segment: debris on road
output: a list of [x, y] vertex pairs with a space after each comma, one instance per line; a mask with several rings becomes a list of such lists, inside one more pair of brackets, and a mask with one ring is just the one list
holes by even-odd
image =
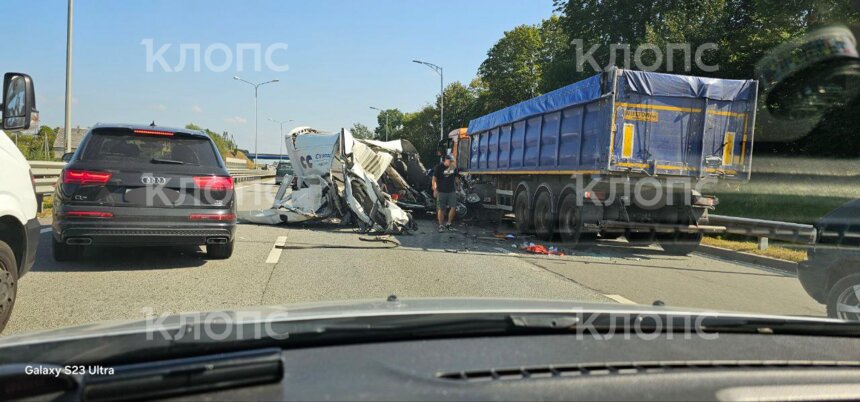
[[344, 223], [356, 224], [362, 232], [404, 233], [417, 228], [410, 213], [398, 206], [392, 196], [381, 189], [379, 182], [383, 176], [390, 180], [399, 176], [390, 166], [398, 149], [404, 149], [400, 141], [383, 142], [355, 139], [347, 129], [336, 133], [325, 133], [309, 127], [300, 127], [291, 131], [285, 139], [287, 150], [294, 167], [297, 188], [291, 188], [292, 177], [284, 177], [271, 209], [252, 211], [247, 218], [250, 222], [265, 224], [290, 223], [338, 218]]
[[551, 255], [563, 256], [566, 254], [554, 246], [550, 246], [548, 249], [546, 246], [533, 243], [525, 243], [519, 247], [520, 249], [534, 254]]

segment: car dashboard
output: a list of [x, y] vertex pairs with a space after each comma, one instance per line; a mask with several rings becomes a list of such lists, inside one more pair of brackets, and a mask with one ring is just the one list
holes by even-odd
[[114, 374], [90, 376], [82, 381], [81, 386], [52, 395], [58, 399], [101, 400], [171, 398], [178, 400], [760, 400], [837, 400], [860, 399], [860, 340], [854, 338], [761, 334], [721, 333], [706, 337], [666, 333], [645, 338], [631, 335], [572, 334], [452, 338], [338, 345], [290, 349], [269, 348], [116, 366]]

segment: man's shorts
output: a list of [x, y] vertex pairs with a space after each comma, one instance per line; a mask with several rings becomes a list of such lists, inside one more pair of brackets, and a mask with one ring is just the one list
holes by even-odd
[[456, 208], [457, 202], [457, 194], [454, 192], [448, 193], [438, 192], [437, 195], [437, 209], [448, 210], [446, 209]]

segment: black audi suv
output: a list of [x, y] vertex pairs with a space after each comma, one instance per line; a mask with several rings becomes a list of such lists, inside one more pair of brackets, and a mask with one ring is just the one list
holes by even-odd
[[150, 126], [100, 124], [89, 130], [75, 153], [64, 157], [68, 161], [56, 186], [53, 211], [53, 255], [55, 260], [66, 261], [81, 258], [86, 248], [93, 246], [142, 246], [205, 245], [208, 259], [225, 259], [232, 255], [236, 223], [234, 183], [212, 139], [201, 131]]

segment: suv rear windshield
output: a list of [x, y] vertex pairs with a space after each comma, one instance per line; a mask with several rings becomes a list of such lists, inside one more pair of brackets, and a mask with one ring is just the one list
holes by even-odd
[[290, 173], [292, 173], [292, 167], [290, 163], [279, 163], [276, 168], [276, 173], [279, 175]]
[[92, 132], [81, 157], [82, 161], [120, 161], [126, 163], [170, 163], [204, 166], [221, 167], [214, 147], [208, 139], [178, 133], [172, 136], [166, 136], [139, 134], [127, 129], [100, 129]]

